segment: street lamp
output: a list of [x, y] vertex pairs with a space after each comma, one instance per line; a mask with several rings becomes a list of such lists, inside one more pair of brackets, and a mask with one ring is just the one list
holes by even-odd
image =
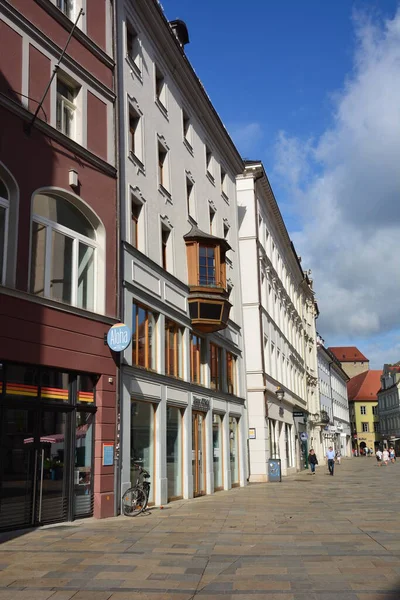
[[285, 393], [284, 391], [281, 387], [277, 387], [275, 394], [277, 398], [281, 403], [284, 398]]

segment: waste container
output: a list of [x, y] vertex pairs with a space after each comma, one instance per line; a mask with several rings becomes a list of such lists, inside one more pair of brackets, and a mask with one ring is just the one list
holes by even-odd
[[271, 482], [281, 482], [282, 478], [281, 473], [281, 459], [270, 459], [268, 462], [268, 481]]

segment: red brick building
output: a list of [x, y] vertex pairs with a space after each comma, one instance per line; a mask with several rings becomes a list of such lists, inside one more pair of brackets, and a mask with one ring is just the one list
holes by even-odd
[[[104, 517], [114, 514], [114, 474], [113, 457], [104, 458], [104, 448], [113, 449], [116, 430], [116, 366], [110, 351], [104, 343], [104, 334], [115, 321], [118, 313], [117, 275], [117, 213], [114, 127], [114, 96], [111, 3], [106, 0], [5, 0], [0, 6], [0, 287], [0, 528], [14, 528], [88, 516]], [[58, 61], [67, 44], [66, 52], [58, 67]]]

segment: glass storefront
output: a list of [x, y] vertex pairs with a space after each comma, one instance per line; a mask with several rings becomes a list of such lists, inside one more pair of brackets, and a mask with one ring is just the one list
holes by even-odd
[[182, 409], [168, 405], [167, 410], [167, 467], [168, 489], [168, 499], [181, 498], [183, 494], [182, 485], [182, 471], [183, 467], [182, 454]]
[[213, 414], [213, 460], [214, 482], [214, 489], [219, 490], [223, 489], [223, 432], [222, 428], [223, 418], [220, 414]]
[[232, 486], [239, 485], [239, 419], [236, 417], [229, 417], [229, 427], [230, 449], [230, 460], [231, 482]]
[[203, 413], [193, 412], [192, 415], [192, 464], [193, 486], [193, 490], [194, 496], [197, 496], [205, 494], [205, 463], [204, 440], [204, 432], [205, 416]]
[[139, 464], [150, 473], [150, 482], [151, 484], [149, 502], [154, 502], [154, 466], [155, 419], [155, 406], [151, 403], [132, 400], [131, 405], [131, 479], [132, 486], [136, 483], [139, 473], [136, 465]]
[[[0, 371], [0, 529], [6, 529], [51, 523], [71, 519], [77, 516], [90, 516], [93, 510], [92, 462], [93, 458], [93, 426], [95, 415], [94, 379], [90, 376], [68, 373], [42, 367], [5, 363]], [[85, 496], [85, 503], [80, 502], [80, 496]]]
[[285, 441], [286, 463], [289, 468], [293, 466], [293, 459], [292, 438], [292, 427], [291, 425], [286, 423], [285, 426]]

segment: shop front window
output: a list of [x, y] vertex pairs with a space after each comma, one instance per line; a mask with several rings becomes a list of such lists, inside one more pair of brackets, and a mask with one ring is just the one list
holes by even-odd
[[147, 369], [156, 370], [156, 315], [149, 309], [140, 305], [133, 303], [132, 330], [132, 365], [139, 366]]
[[132, 399], [131, 406], [131, 482], [133, 486], [136, 482], [138, 477], [138, 471], [137, 464], [141, 465], [144, 469], [150, 473], [151, 490], [149, 501], [152, 502], [154, 495], [154, 457], [155, 427], [155, 408], [153, 404], [146, 402], [139, 402]]
[[293, 465], [292, 439], [292, 426], [289, 424], [285, 424], [285, 449], [286, 455], [287, 467], [292, 467]]
[[182, 459], [182, 414], [181, 409], [171, 406], [167, 406], [167, 467], [168, 489], [168, 499], [181, 498], [183, 494], [182, 487], [182, 470], [183, 466]]
[[223, 489], [223, 438], [222, 429], [223, 417], [218, 414], [213, 414], [213, 460], [214, 482], [214, 489], [217, 490]]
[[92, 479], [93, 475], [92, 470], [94, 424], [95, 414], [86, 412], [79, 411], [76, 418], [75, 439], [74, 487], [74, 517], [81, 517], [91, 514], [92, 496]]
[[240, 484], [239, 483], [239, 428], [238, 426], [239, 422], [238, 418], [234, 417], [229, 417], [229, 426], [230, 448], [230, 459], [231, 481], [232, 486]]

